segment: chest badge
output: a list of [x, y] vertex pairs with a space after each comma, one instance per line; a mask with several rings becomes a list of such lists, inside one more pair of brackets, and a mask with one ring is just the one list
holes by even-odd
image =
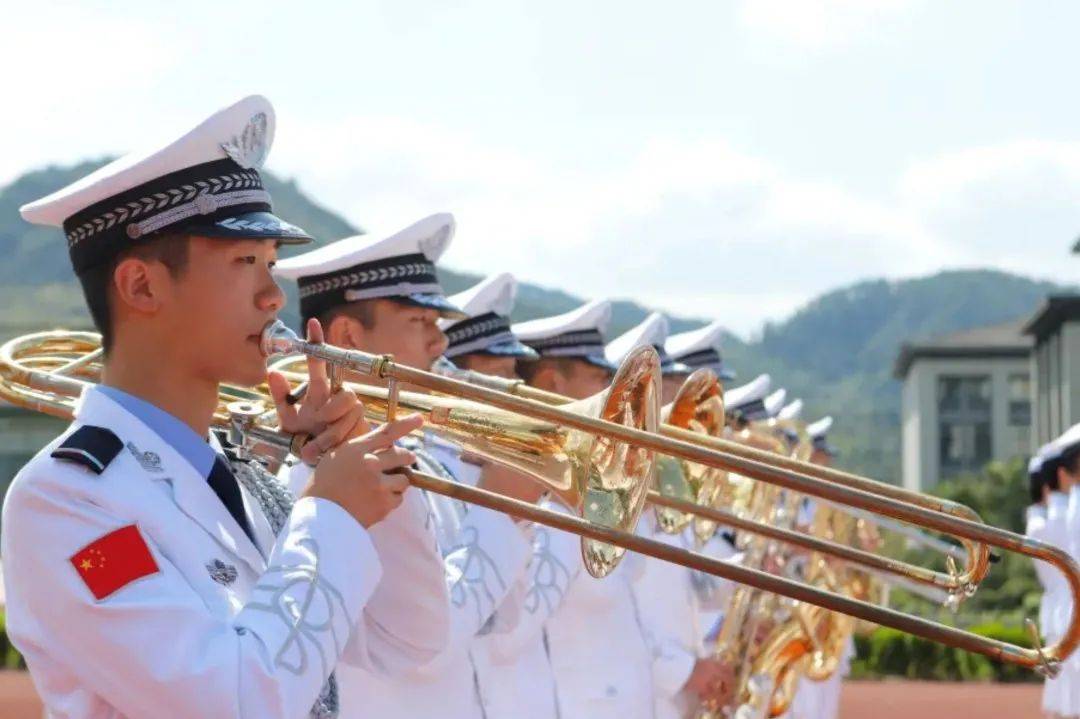
[[163, 471], [160, 456], [156, 453], [152, 451], [141, 451], [130, 441], [125, 445], [145, 471], [159, 473]]
[[205, 565], [210, 577], [216, 582], [225, 586], [229, 586], [237, 579], [238, 575], [236, 567], [225, 563], [219, 559], [215, 559]]

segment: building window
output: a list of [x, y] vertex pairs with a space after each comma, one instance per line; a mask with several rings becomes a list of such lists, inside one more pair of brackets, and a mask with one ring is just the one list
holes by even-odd
[[1028, 373], [1015, 373], [1008, 376], [1008, 422], [1011, 427], [1029, 427], [1031, 423], [1031, 400], [1030, 379]]
[[943, 478], [961, 473], [979, 471], [991, 458], [992, 450], [991, 427], [991, 381], [988, 375], [971, 376], [942, 376], [938, 378], [938, 404], [940, 451], [939, 455], [940, 473]]

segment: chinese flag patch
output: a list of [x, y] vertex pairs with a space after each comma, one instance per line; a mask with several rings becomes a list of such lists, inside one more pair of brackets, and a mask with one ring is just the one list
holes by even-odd
[[96, 599], [101, 600], [135, 580], [157, 573], [159, 569], [137, 526], [133, 524], [123, 527], [101, 537], [85, 547], [70, 558], [72, 564]]

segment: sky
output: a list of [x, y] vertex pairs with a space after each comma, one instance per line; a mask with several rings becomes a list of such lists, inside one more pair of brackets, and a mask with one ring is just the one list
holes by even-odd
[[753, 336], [765, 321], [782, 319], [822, 292], [868, 278], [917, 276], [948, 268], [992, 267], [1067, 283], [1076, 281], [1080, 260], [1068, 252], [1080, 229], [1080, 99], [1075, 27], [1080, 27], [1080, 3], [989, 0], [718, 0], [691, 2], [461, 0], [306, 2], [1, 2], [0, 81], [6, 108], [0, 111], [0, 185], [35, 167], [128, 151], [167, 140], [246, 94], [264, 93], [277, 108], [277, 134], [267, 167], [296, 180], [311, 197], [373, 233], [391, 233], [433, 212], [454, 212], [459, 226], [445, 265], [476, 273], [512, 272], [520, 279], [590, 297], [630, 298], [680, 315], [719, 319], [744, 336]]

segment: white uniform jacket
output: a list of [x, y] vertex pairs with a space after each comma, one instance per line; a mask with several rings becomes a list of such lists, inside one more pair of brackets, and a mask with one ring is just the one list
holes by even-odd
[[[700, 607], [699, 616], [699, 625], [703, 635], [705, 654], [710, 655], [715, 648], [715, 641], [736, 585], [728, 580], [694, 571], [691, 576], [694, 581]], [[710, 557], [737, 564], [743, 562], [743, 555], [733, 546], [734, 534], [724, 528], [719, 528], [703, 546], [696, 550]]]
[[[1040, 560], [1034, 560], [1035, 573], [1043, 591], [1040, 601], [1039, 620], [1039, 626], [1043, 635], [1047, 637], [1047, 630], [1050, 624], [1050, 596], [1053, 591], [1057, 573], [1049, 564]], [[1044, 505], [1036, 504], [1028, 507], [1025, 512], [1025, 536], [1041, 542], [1050, 542], [1047, 520], [1047, 509]]]
[[[644, 571], [644, 563], [639, 555], [627, 553], [616, 570], [603, 579], [594, 579], [584, 569], [579, 550], [572, 577], [561, 608], [548, 620], [546, 630], [548, 649], [556, 685], [560, 719], [643, 719], [653, 716], [653, 699], [650, 654], [641, 631], [631, 585]], [[557, 530], [550, 530], [554, 542], [572, 541], [576, 545], [580, 538]]]
[[[337, 504], [310, 497], [287, 509], [292, 497], [275, 486], [280, 502], [274, 508], [269, 474], [247, 466], [246, 481], [239, 481], [253, 543], [200, 474], [155, 432], [99, 391], [90, 388], [81, 398], [72, 427], [29, 462], [17, 476], [4, 503], [2, 544], [9, 635], [26, 658], [39, 693], [52, 717], [280, 717], [333, 716], [328, 678], [339, 659], [375, 668], [388, 661], [402, 665], [413, 649], [364, 611], [383, 573], [369, 533]], [[106, 428], [118, 437], [117, 453], [97, 470], [49, 455], [73, 433], [87, 426]], [[436, 617], [432, 647], [445, 640], [445, 617]], [[431, 653], [420, 650], [412, 659], [423, 662]], [[428, 617], [409, 617], [426, 626]], [[282, 526], [276, 537], [271, 522]]]
[[[643, 632], [651, 655], [651, 669], [656, 719], [678, 719], [687, 715], [693, 705], [692, 699], [682, 690], [696, 663], [703, 634], [698, 625], [698, 613], [688, 567], [643, 556], [644, 568], [643, 576], [633, 586]], [[639, 521], [638, 534], [678, 548], [684, 548], [683, 534], [667, 534], [659, 530], [652, 508], [647, 508]]]
[[[445, 647], [434, 659], [401, 676], [389, 678], [361, 668], [344, 667], [338, 674], [342, 699], [342, 716], [347, 718], [378, 717], [461, 719], [478, 719], [483, 716], [477, 692], [475, 673], [470, 652], [478, 634], [491, 631], [495, 612], [529, 561], [529, 544], [525, 535], [507, 515], [421, 491], [428, 524], [434, 531], [443, 558], [432, 578], [443, 586], [440, 597], [445, 597], [450, 615], [449, 635]], [[420, 471], [453, 479], [440, 460], [451, 449], [444, 445], [432, 454], [428, 445], [410, 442], [405, 445], [417, 454]]]
[[[498, 611], [494, 630], [480, 637], [472, 649], [482, 704], [487, 719], [555, 719], [558, 715], [555, 681], [544, 635], [544, 625], [561, 607], [571, 584], [582, 575], [580, 540], [575, 536], [540, 525], [533, 525], [531, 529], [532, 553], [528, 567]], [[556, 505], [548, 499], [541, 506], [552, 510]]]
[[[1037, 577], [1043, 590], [1040, 600], [1039, 617], [1039, 627], [1044, 638], [1050, 638], [1050, 628], [1054, 620], [1052, 614], [1053, 603], [1058, 592], [1054, 585], [1060, 581], [1055, 570], [1049, 564], [1035, 559], [1034, 566]], [[1028, 506], [1025, 515], [1025, 535], [1034, 540], [1051, 543], [1047, 514], [1047, 507], [1040, 504]], [[1042, 701], [1043, 712], [1057, 713], [1062, 704], [1064, 682], [1059, 678], [1045, 680]]]
[[[651, 666], [657, 719], [677, 719], [688, 715], [696, 704], [695, 698], [686, 694], [683, 689], [699, 657], [704, 653], [703, 640], [710, 627], [704, 625], [715, 611], [723, 611], [730, 596], [730, 582], [710, 576], [702, 577], [684, 566], [642, 556], [645, 568], [642, 577], [633, 586], [645, 638], [651, 652]], [[689, 528], [676, 534], [666, 534], [659, 527], [653, 510], [647, 509], [642, 515], [638, 528], [639, 535], [679, 548], [691, 548], [693, 544]], [[703, 609], [712, 610], [703, 615]]]
[[[1067, 495], [1056, 492], [1051, 492], [1047, 514], [1047, 535], [1052, 543], [1067, 550], [1075, 560], [1080, 554], [1080, 486], [1074, 486]], [[1062, 671], [1051, 684], [1054, 703], [1058, 705], [1055, 711], [1063, 716], [1072, 717], [1080, 715], [1080, 658], [1075, 653], [1064, 662]], [[1073, 609], [1073, 602], [1066, 583], [1060, 579], [1054, 571], [1053, 605], [1050, 638], [1052, 642], [1061, 637], [1067, 628]]]

